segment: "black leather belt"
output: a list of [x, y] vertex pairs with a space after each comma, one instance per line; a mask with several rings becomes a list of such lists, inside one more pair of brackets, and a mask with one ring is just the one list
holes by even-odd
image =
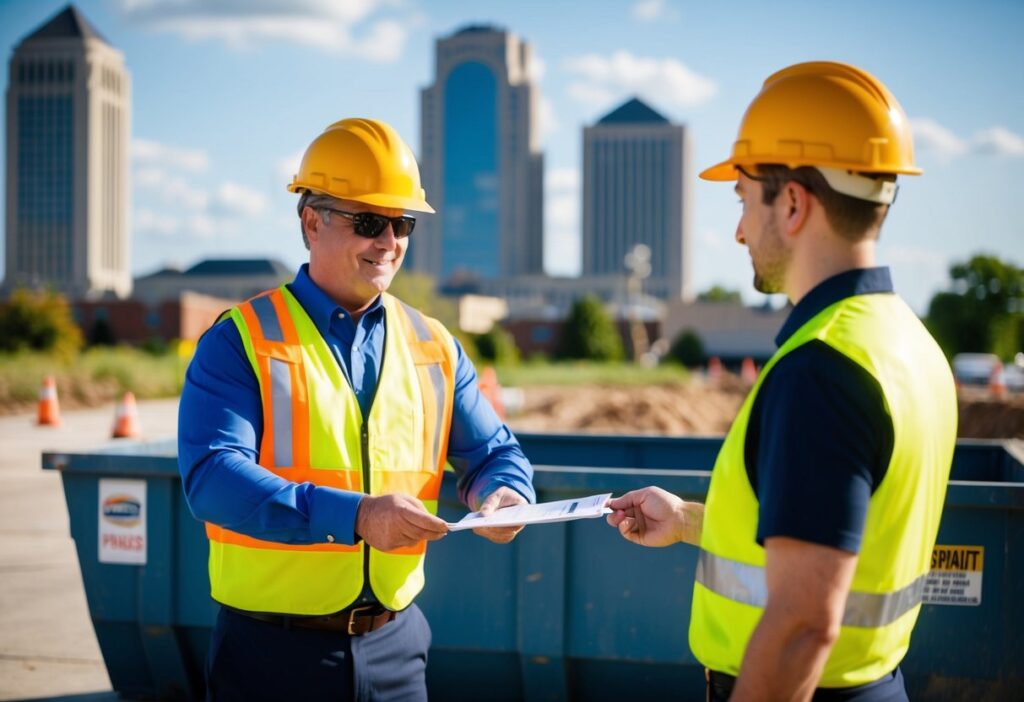
[[705, 668], [705, 677], [709, 687], [709, 693], [713, 692], [713, 695], [709, 694], [709, 699], [713, 700], [718, 699], [726, 700], [731, 694], [736, 681], [734, 676]]
[[287, 628], [293, 628], [338, 631], [354, 636], [360, 636], [378, 629], [395, 619], [397, 613], [387, 609], [378, 604], [373, 604], [348, 608], [337, 613], [323, 616], [301, 616], [254, 612], [232, 609], [236, 613], [259, 621]]

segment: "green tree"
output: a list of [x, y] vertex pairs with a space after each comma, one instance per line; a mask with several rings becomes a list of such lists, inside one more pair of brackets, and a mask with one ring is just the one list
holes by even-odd
[[930, 301], [926, 324], [946, 354], [950, 356], [964, 352], [992, 352], [1007, 360], [1020, 350], [1024, 341], [1024, 270], [995, 256], [978, 254], [968, 261], [955, 263], [950, 269], [951, 289], [937, 294]]
[[585, 296], [575, 301], [568, 317], [563, 325], [557, 357], [564, 359], [581, 359], [603, 361], [621, 360], [624, 355], [623, 346], [621, 338], [599, 299], [593, 296]]
[[709, 289], [697, 295], [697, 300], [701, 302], [715, 302], [740, 304], [742, 301], [740, 292], [736, 290], [730, 290], [716, 284]]
[[33, 292], [25, 289], [17, 289], [0, 309], [0, 351], [13, 352], [25, 350], [48, 351], [71, 357], [81, 349], [83, 341], [82, 333], [74, 321], [67, 300], [60, 294], [50, 291]]
[[703, 344], [700, 338], [693, 329], [684, 329], [674, 339], [665, 358], [665, 361], [678, 363], [688, 368], [694, 368], [704, 363], [705, 355]]
[[404, 302], [426, 314], [439, 320], [450, 330], [455, 330], [457, 326], [458, 314], [456, 306], [453, 301], [438, 294], [435, 280], [429, 275], [406, 270], [402, 270], [395, 277], [389, 289], [390, 293]]
[[498, 325], [494, 325], [490, 330], [484, 333], [472, 335], [473, 341], [480, 359], [496, 364], [511, 365], [518, 363], [519, 359], [519, 351], [512, 334]]

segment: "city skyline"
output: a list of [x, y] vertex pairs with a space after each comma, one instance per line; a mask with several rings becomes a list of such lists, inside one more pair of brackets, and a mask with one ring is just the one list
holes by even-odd
[[[1024, 156], [1024, 52], [1014, 34], [1024, 23], [1024, 8], [1009, 2], [862, 3], [855, 7], [821, 7], [819, 3], [795, 2], [781, 10], [750, 3], [698, 7], [696, 3], [645, 0], [589, 11], [580, 3], [481, 4], [468, 13], [455, 2], [264, 2], [259, 16], [235, 4], [112, 0], [75, 3], [92, 24], [125, 55], [133, 77], [132, 189], [133, 273], [151, 272], [166, 262], [185, 265], [210, 256], [277, 257], [294, 267], [304, 258], [291, 196], [283, 192], [306, 141], [340, 116], [363, 115], [389, 120], [419, 153], [419, 92], [432, 82], [434, 41], [470, 24], [493, 24], [514, 33], [533, 47], [540, 95], [541, 148], [545, 155], [545, 270], [555, 275], [580, 272], [582, 129], [634, 94], [691, 130], [695, 170], [727, 155], [744, 109], [767, 74], [800, 60], [831, 59], [855, 63], [876, 74], [897, 95], [912, 121], [923, 178], [906, 178], [880, 243], [880, 260], [892, 264], [897, 287], [922, 314], [931, 295], [946, 283], [949, 264], [985, 250], [1020, 264], [1024, 227], [1016, 215], [1016, 173]], [[748, 255], [732, 239], [739, 211], [729, 186], [694, 181], [694, 291], [717, 284], [741, 290], [749, 304], [764, 301], [751, 287]], [[9, 61], [14, 45], [66, 5], [43, 0], [0, 3], [0, 35]], [[956, 56], [939, 66], [933, 56]]]

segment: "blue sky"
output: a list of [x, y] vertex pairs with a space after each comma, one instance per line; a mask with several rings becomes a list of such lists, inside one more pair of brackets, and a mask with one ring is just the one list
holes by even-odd
[[[586, 1], [310, 0], [84, 0], [76, 5], [111, 43], [124, 52], [133, 83], [132, 162], [133, 273], [147, 273], [166, 263], [188, 265], [206, 256], [273, 256], [295, 267], [304, 259], [293, 199], [284, 189], [305, 145], [329, 123], [346, 116], [371, 116], [390, 122], [419, 149], [419, 90], [433, 81], [434, 41], [469, 23], [492, 23], [516, 33], [534, 47], [542, 104], [542, 143], [546, 157], [545, 268], [554, 275], [579, 272], [581, 130], [633, 94], [691, 130], [693, 172], [727, 155], [745, 107], [771, 72], [797, 61], [827, 59], [851, 62], [879, 76], [899, 99], [915, 127], [918, 161], [926, 175], [902, 179], [900, 195], [883, 232], [879, 257], [893, 267], [896, 286], [920, 314], [933, 293], [946, 285], [948, 265], [981, 250], [1024, 264], [1024, 190], [1020, 178], [1024, 155], [1024, 5], [1019, 0], [962, 2], [708, 2], [674, 0]], [[693, 182], [693, 272], [696, 291], [716, 283], [741, 290], [751, 304], [764, 301], [752, 288], [748, 256], [732, 239], [740, 209], [729, 185]], [[51, 0], [0, 0], [0, 39], [7, 62], [17, 42], [66, 4]]]

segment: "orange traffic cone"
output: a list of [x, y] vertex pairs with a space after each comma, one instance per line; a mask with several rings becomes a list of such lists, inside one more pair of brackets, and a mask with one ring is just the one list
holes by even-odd
[[1005, 377], [1005, 372], [1002, 363], [998, 363], [994, 366], [990, 376], [989, 387], [989, 391], [992, 396], [996, 398], [1005, 398], [1007, 394], [1007, 389]]
[[121, 403], [117, 406], [115, 414], [115, 420], [112, 432], [112, 438], [137, 438], [141, 436], [141, 432], [135, 398], [132, 392], [126, 392]]
[[707, 376], [712, 379], [717, 379], [721, 377], [723, 373], [722, 363], [718, 357], [712, 357], [708, 360], [707, 369]]
[[482, 369], [479, 375], [479, 387], [480, 391], [490, 402], [499, 418], [504, 421], [506, 416], [505, 409], [501, 397], [501, 387], [498, 381], [496, 373], [492, 367], [488, 366]]
[[61, 423], [57, 390], [55, 380], [53, 376], [46, 376], [41, 387], [38, 398], [38, 405], [37, 424], [41, 426], [59, 426]]
[[742, 360], [740, 377], [743, 381], [752, 383], [755, 382], [758, 376], [758, 371], [751, 357], [746, 357]]

